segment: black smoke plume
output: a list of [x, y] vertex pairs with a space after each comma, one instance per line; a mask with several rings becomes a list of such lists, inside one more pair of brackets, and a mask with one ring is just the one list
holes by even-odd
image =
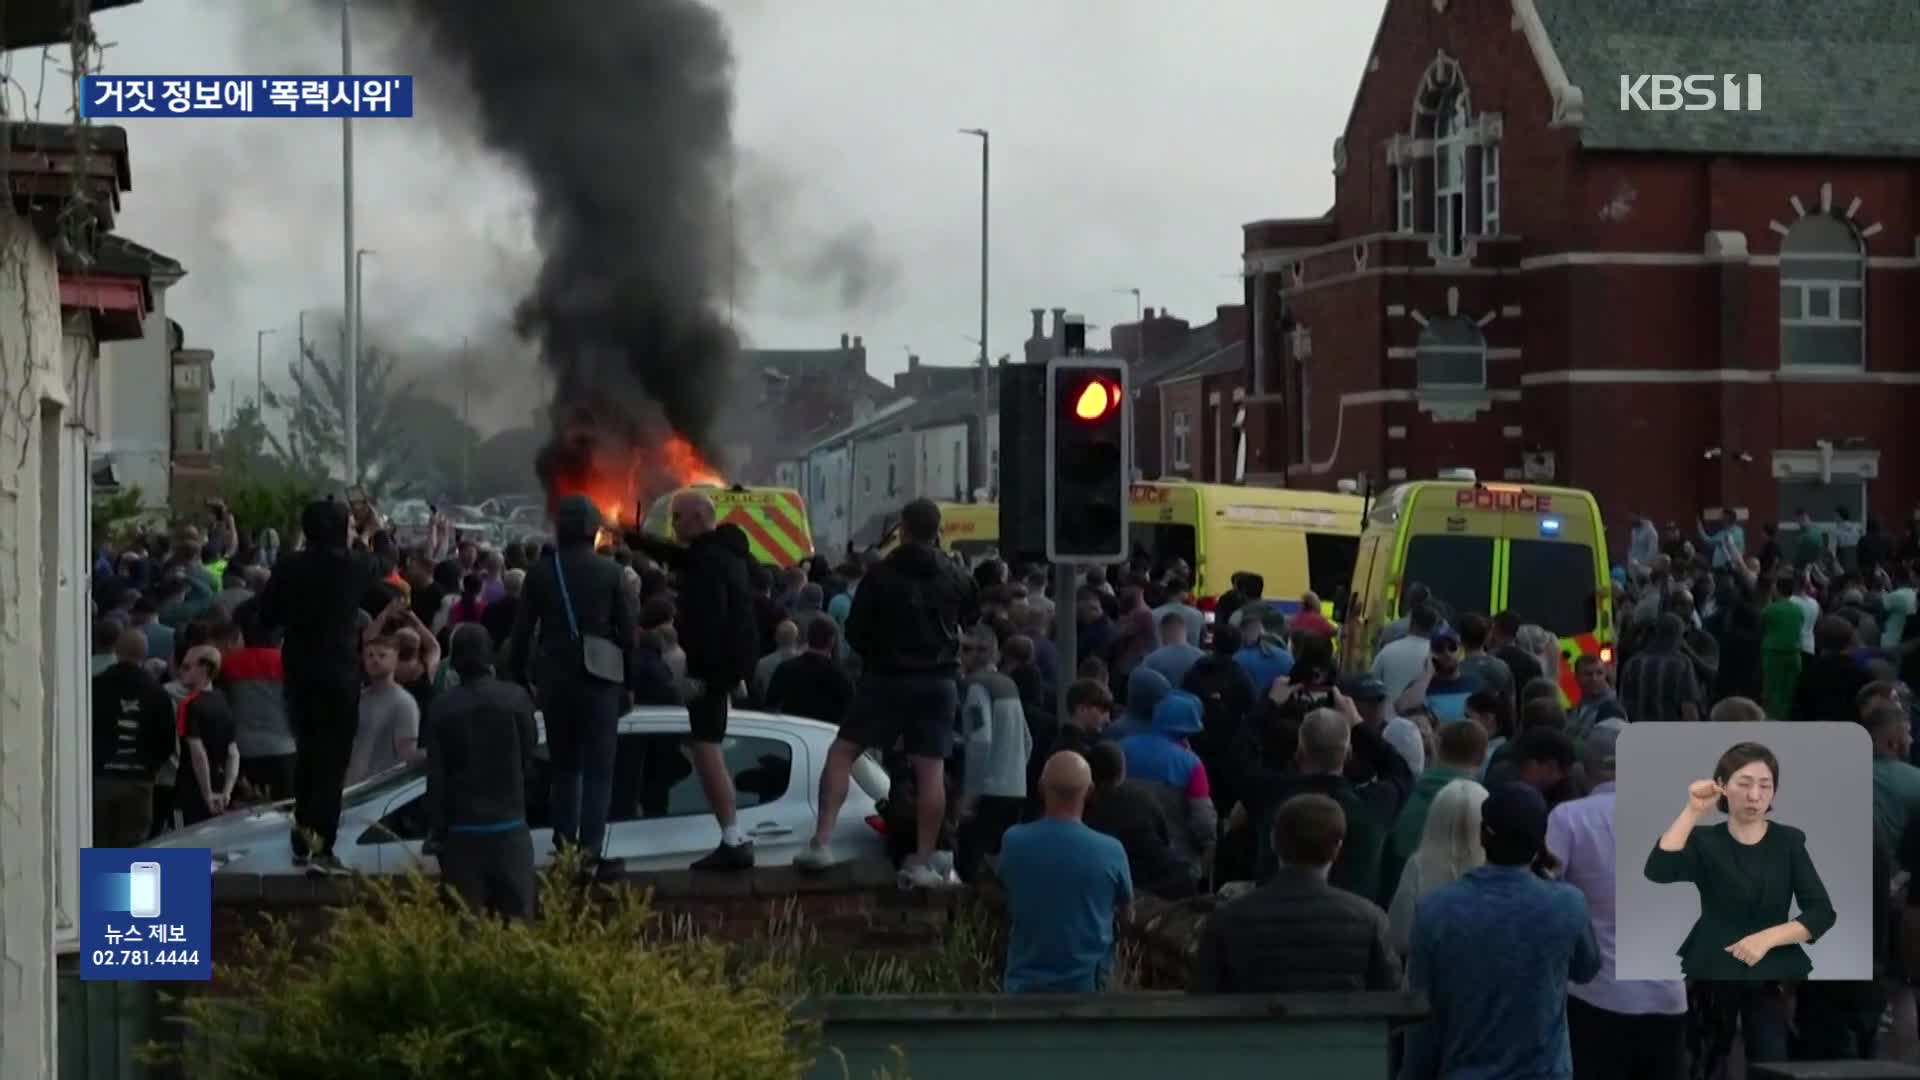
[[733, 56], [721, 15], [696, 0], [609, 0], [597, 3], [502, 0], [359, 0], [356, 9], [380, 8], [394, 16], [401, 39], [397, 52], [423, 73], [423, 91], [435, 72], [455, 74], [483, 141], [517, 168], [531, 186], [541, 264], [533, 287], [515, 309], [515, 329], [536, 345], [552, 377], [552, 437], [538, 465], [551, 491], [562, 478], [657, 445], [673, 430], [711, 460], [719, 460], [713, 438], [716, 416], [729, 388], [738, 343], [722, 312], [730, 273], [727, 186], [732, 162]]

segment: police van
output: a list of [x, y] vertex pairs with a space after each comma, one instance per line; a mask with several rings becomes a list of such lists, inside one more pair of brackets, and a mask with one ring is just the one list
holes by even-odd
[[1574, 488], [1478, 481], [1470, 471], [1456, 470], [1436, 479], [1405, 483], [1380, 492], [1369, 506], [1355, 564], [1351, 600], [1343, 614], [1342, 659], [1348, 667], [1369, 664], [1382, 629], [1407, 613], [1401, 600], [1408, 585], [1422, 583], [1446, 614], [1514, 612], [1524, 624], [1538, 624], [1560, 638], [1564, 662], [1557, 677], [1568, 705], [1580, 699], [1572, 662], [1583, 654], [1612, 661], [1614, 631], [1604, 529], [1598, 503], [1589, 492]]

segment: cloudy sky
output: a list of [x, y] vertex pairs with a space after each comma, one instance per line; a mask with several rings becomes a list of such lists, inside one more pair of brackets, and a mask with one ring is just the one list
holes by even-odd
[[[781, 191], [744, 245], [762, 269], [740, 297], [740, 319], [755, 345], [825, 347], [845, 332], [864, 336], [874, 374], [887, 379], [913, 350], [929, 362], [959, 363], [974, 354], [978, 320], [979, 143], [955, 129], [981, 126], [993, 132], [991, 349], [1017, 353], [1035, 307], [1069, 306], [1098, 326], [1132, 318], [1135, 286], [1145, 302], [1202, 323], [1217, 304], [1237, 301], [1240, 224], [1264, 217], [1320, 214], [1331, 202], [1330, 153], [1364, 64], [1383, 0], [1204, 0], [1175, 11], [1159, 0], [716, 0], [730, 22], [738, 63], [736, 135]], [[297, 312], [341, 306], [340, 125], [331, 120], [151, 119], [129, 121], [133, 176], [118, 230], [184, 262], [190, 275], [167, 297], [191, 344], [216, 348], [221, 376], [251, 386], [257, 329], [278, 330], [267, 342], [269, 374], [291, 361]], [[417, 120], [356, 124], [359, 245], [378, 250], [366, 263], [367, 322], [451, 349], [464, 337], [495, 337], [532, 263], [522, 187], [510, 171], [466, 140]], [[322, 0], [149, 0], [95, 17], [111, 74], [299, 73], [338, 70], [339, 36]], [[829, 286], [797, 270], [805, 252], [842, 238], [856, 241], [867, 259], [865, 288]], [[366, 22], [355, 39], [361, 72], [407, 73], [379, 50], [380, 29]], [[39, 54], [14, 55], [12, 78], [32, 91], [40, 75]], [[499, 395], [487, 425], [527, 416], [521, 395]]]

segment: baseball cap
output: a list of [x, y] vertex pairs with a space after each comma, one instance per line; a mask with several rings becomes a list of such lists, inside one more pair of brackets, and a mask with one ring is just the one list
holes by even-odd
[[1450, 626], [1442, 625], [1431, 634], [1430, 641], [1434, 643], [1448, 642], [1457, 646], [1461, 640], [1458, 631]]
[[1543, 796], [1531, 786], [1520, 782], [1510, 782], [1493, 787], [1483, 804], [1481, 812], [1483, 827], [1497, 836], [1528, 840], [1537, 845], [1544, 843], [1549, 810]]
[[1365, 674], [1349, 676], [1341, 681], [1340, 689], [1347, 697], [1357, 701], [1376, 701], [1383, 700], [1388, 696], [1385, 685], [1381, 680]]

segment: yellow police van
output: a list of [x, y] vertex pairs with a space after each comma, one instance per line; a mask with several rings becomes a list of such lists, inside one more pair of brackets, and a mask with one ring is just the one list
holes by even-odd
[[1538, 624], [1560, 638], [1565, 659], [1558, 676], [1564, 700], [1571, 705], [1580, 699], [1571, 661], [1584, 654], [1612, 661], [1614, 634], [1605, 537], [1598, 501], [1585, 490], [1507, 482], [1481, 482], [1463, 470], [1391, 487], [1373, 498], [1361, 536], [1349, 602], [1342, 614], [1342, 661], [1349, 668], [1369, 663], [1382, 629], [1406, 613], [1401, 601], [1408, 584], [1423, 583], [1446, 614], [1514, 612], [1524, 624]]
[[812, 557], [814, 550], [806, 504], [798, 491], [786, 488], [704, 485], [694, 485], [661, 495], [653, 502], [642, 522], [642, 532], [674, 541], [670, 506], [674, 497], [684, 491], [698, 491], [714, 501], [717, 523], [738, 525], [747, 536], [753, 559], [763, 564], [790, 568]]
[[[1165, 480], [1134, 483], [1130, 490], [1129, 529], [1134, 555], [1160, 566], [1179, 558], [1193, 568], [1197, 606], [1210, 613], [1238, 571], [1261, 575], [1268, 605], [1290, 614], [1298, 608], [1299, 597], [1310, 588], [1321, 597], [1323, 612], [1331, 616], [1351, 579], [1360, 533], [1364, 499], [1353, 494], [1235, 486]], [[943, 545], [966, 555], [980, 555], [998, 548], [998, 504], [941, 504]], [[882, 553], [898, 544], [897, 524], [882, 537]]]
[[1248, 487], [1164, 480], [1133, 484], [1130, 497], [1130, 541], [1136, 554], [1160, 565], [1177, 558], [1193, 567], [1196, 604], [1210, 616], [1220, 596], [1232, 588], [1234, 574], [1244, 572], [1261, 575], [1267, 605], [1292, 615], [1300, 598], [1309, 588], [1321, 598], [1323, 612], [1331, 614], [1349, 584], [1358, 548], [1364, 499], [1357, 495], [1290, 489]]

